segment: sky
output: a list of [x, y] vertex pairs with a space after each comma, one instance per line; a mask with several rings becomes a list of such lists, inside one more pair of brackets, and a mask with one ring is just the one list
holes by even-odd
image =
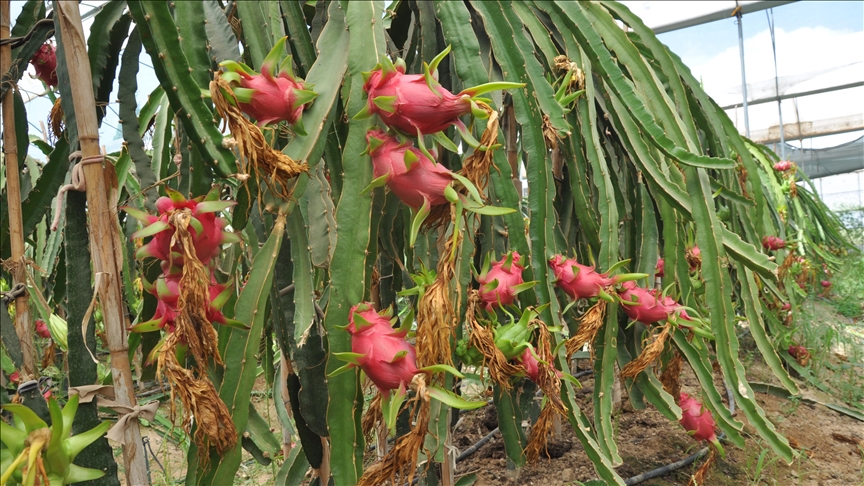
[[[778, 74], [781, 80], [797, 77], [799, 82], [781, 87], [781, 92], [803, 91], [864, 79], [864, 1], [800, 1], [773, 8]], [[741, 101], [741, 79], [736, 18], [730, 18], [658, 35], [660, 40], [681, 57], [697, 78], [701, 79], [707, 92], [723, 106]], [[774, 95], [774, 61], [766, 10], [745, 15], [742, 22], [745, 48], [745, 68], [751, 99]], [[860, 87], [782, 102], [784, 123], [864, 114], [864, 87]], [[734, 2], [674, 1], [630, 1], [625, 3], [651, 27], [730, 6]], [[25, 74], [20, 86], [26, 99], [33, 97], [27, 104], [31, 132], [38, 135], [50, 109], [50, 103], [44, 95], [41, 83]], [[121, 143], [116, 103], [111, 103], [100, 131], [102, 142], [110, 151], [118, 149]], [[777, 102], [749, 107], [751, 132], [778, 124]], [[157, 84], [148, 55], [142, 51], [137, 100], [140, 107]], [[805, 148], [821, 148], [840, 144], [860, 137], [862, 132], [804, 140]], [[742, 109], [727, 111], [743, 132]], [[20, 12], [22, 1], [13, 0], [11, 11], [13, 20]], [[83, 14], [102, 1], [85, 1], [80, 5]], [[93, 18], [84, 21], [85, 35]], [[816, 76], [799, 76], [814, 72], [823, 74]], [[116, 84], [112, 99], [116, 99]]]

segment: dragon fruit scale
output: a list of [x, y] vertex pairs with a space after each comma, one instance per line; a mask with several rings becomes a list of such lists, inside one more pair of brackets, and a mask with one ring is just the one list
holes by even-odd
[[349, 314], [349, 323], [346, 329], [351, 335], [351, 346], [354, 357], [353, 364], [361, 368], [375, 385], [383, 392], [407, 387], [418, 372], [416, 364], [416, 353], [412, 345], [405, 340], [406, 330], [392, 328], [390, 314], [386, 311], [378, 313], [368, 303], [361, 303], [352, 307]]
[[56, 47], [46, 43], [36, 52], [30, 60], [30, 62], [34, 67], [36, 72], [36, 76], [47, 85], [53, 87], [59, 85], [56, 70], [57, 64], [56, 51]]
[[404, 61], [399, 58], [395, 64], [385, 57], [371, 72], [363, 73], [365, 82], [363, 88], [368, 96], [367, 106], [354, 118], [363, 118], [377, 114], [387, 126], [401, 131], [412, 136], [435, 134], [455, 124], [462, 131], [465, 125], [459, 120], [460, 116], [471, 114], [482, 119], [489, 115], [479, 107], [474, 97], [489, 91], [519, 87], [524, 85], [513, 83], [491, 83], [466, 89], [456, 95], [440, 85], [437, 79], [437, 65], [451, 51], [449, 46], [429, 64], [424, 64], [424, 74], [405, 74], [406, 68]]
[[555, 284], [573, 299], [597, 297], [603, 288], [615, 283], [615, 278], [609, 278], [606, 274], [599, 274], [591, 267], [579, 264], [575, 259], [566, 259], [561, 255], [556, 255], [547, 262], [557, 278]]
[[699, 441], [708, 441], [713, 443], [723, 457], [724, 451], [717, 438], [715, 432], [715, 422], [710, 411], [704, 408], [700, 402], [687, 394], [682, 392], [679, 397], [678, 404], [682, 411], [682, 417], [679, 423], [691, 434], [693, 438]]
[[533, 286], [535, 282], [524, 283], [522, 276], [523, 266], [520, 262], [522, 257], [517, 251], [512, 251], [502, 257], [499, 261], [492, 263], [490, 268], [488, 255], [481, 274], [476, 278], [480, 286], [479, 295], [484, 304], [487, 311], [501, 306], [513, 304], [517, 294]]
[[262, 63], [260, 75], [247, 65], [231, 61], [224, 61], [220, 65], [226, 71], [222, 76], [232, 84], [232, 90], [242, 111], [256, 120], [259, 126], [285, 121], [293, 126], [294, 132], [305, 136], [305, 130], [302, 125], [302, 115], [305, 106], [317, 96], [303, 80], [295, 76], [292, 70], [292, 56], [282, 57], [285, 53], [285, 42], [288, 37], [283, 37], [276, 44]]
[[401, 142], [396, 138], [376, 128], [367, 133], [368, 150], [372, 160], [375, 179], [385, 183], [396, 196], [407, 205], [415, 209], [422, 207], [440, 205], [449, 202], [444, 193], [455, 179], [452, 172], [440, 164], [436, 164], [428, 158], [409, 141]]

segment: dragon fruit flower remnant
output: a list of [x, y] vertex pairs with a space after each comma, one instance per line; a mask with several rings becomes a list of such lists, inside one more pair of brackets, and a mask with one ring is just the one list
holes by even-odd
[[225, 70], [223, 77], [232, 84], [232, 90], [242, 111], [257, 121], [260, 126], [284, 121], [291, 125], [295, 133], [302, 135], [306, 133], [302, 123], [302, 114], [306, 106], [317, 96], [303, 80], [295, 76], [292, 69], [292, 56], [284, 57], [286, 36], [279, 40], [262, 63], [260, 74], [244, 64], [226, 60], [220, 64]]
[[502, 257], [499, 261], [492, 263], [490, 268], [488, 257], [477, 280], [480, 285], [479, 296], [484, 303], [487, 311], [503, 306], [512, 304], [515, 300], [517, 294], [533, 286], [535, 282], [524, 283], [522, 276], [524, 267], [521, 263], [521, 256], [517, 251], [512, 251]]

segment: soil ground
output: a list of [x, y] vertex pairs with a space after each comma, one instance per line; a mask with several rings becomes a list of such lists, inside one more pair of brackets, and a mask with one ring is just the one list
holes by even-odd
[[[777, 458], [749, 425], [742, 413], [736, 412], [735, 417], [745, 423], [745, 449], [726, 444], [727, 459], [719, 459], [705, 484], [722, 486], [764, 484], [820, 486], [825, 485], [847, 486], [864, 485], [864, 442], [853, 444], [841, 441], [850, 437], [858, 441], [864, 440], [864, 423], [820, 405], [799, 404], [771, 395], [756, 393], [757, 401], [780, 432], [798, 444], [803, 454], [789, 466]], [[538, 464], [523, 468], [517, 478], [507, 472], [503, 441], [499, 435], [457, 467], [457, 475], [476, 473], [478, 477], [477, 486], [512, 485], [565, 486], [598, 479], [578, 439], [565, 422], [561, 435], [550, 440], [550, 451], [555, 459], [541, 459]], [[625, 479], [685, 458], [701, 448], [677, 423], [671, 422], [650, 406], [645, 410], [633, 410], [625, 396], [623, 407], [612, 422], [618, 427], [616, 441], [624, 463], [615, 470]], [[495, 426], [494, 409], [476, 412], [457, 433], [457, 446], [468, 447], [488, 433], [490, 425]], [[702, 460], [661, 477], [640, 483], [646, 485], [686, 485], [690, 477], [702, 464]], [[591, 396], [593, 379], [582, 379], [583, 387], [579, 394], [579, 406], [589, 417], [593, 414]], [[688, 369], [682, 378], [682, 391], [696, 393], [699, 385]]]

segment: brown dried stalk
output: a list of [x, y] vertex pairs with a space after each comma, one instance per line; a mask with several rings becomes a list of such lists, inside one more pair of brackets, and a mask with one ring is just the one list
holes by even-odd
[[549, 458], [548, 449], [548, 437], [552, 429], [553, 423], [553, 418], [557, 412], [548, 402], [541, 412], [537, 420], [532, 426], [528, 444], [525, 449], [525, 453], [529, 464], [534, 464], [539, 460], [541, 452]]
[[708, 477], [708, 473], [716, 461], [716, 451], [714, 447], [710, 447], [708, 457], [704, 464], [702, 465], [690, 479], [687, 486], [703, 486]]
[[49, 125], [55, 140], [59, 140], [65, 128], [64, 125], [64, 114], [61, 103], [61, 98], [58, 96], [49, 114]]
[[[450, 284], [455, 272], [455, 258], [447, 258], [453, 251], [454, 246], [458, 249], [462, 239], [461, 232], [453, 238], [448, 239], [438, 264], [436, 280], [425, 291], [418, 304], [417, 318], [418, 326], [416, 336], [417, 362], [419, 368], [437, 364], [447, 364], [452, 365], [452, 360], [450, 340], [456, 325], [456, 310], [451, 299], [451, 292]], [[455, 222], [456, 215], [454, 210], [451, 214], [451, 221]]]
[[483, 102], [476, 102], [478, 106], [486, 112], [489, 116], [486, 122], [486, 127], [479, 141], [481, 146], [486, 148], [486, 150], [475, 149], [474, 152], [463, 161], [463, 168], [458, 172], [472, 182], [481, 194], [485, 196], [485, 190], [488, 184], [490, 169], [494, 166], [492, 146], [497, 142], [499, 125], [497, 112], [487, 104]]
[[605, 300], [600, 299], [580, 317], [580, 324], [576, 334], [565, 342], [565, 346], [568, 359], [582, 348], [587, 343], [593, 343], [597, 333], [603, 325], [605, 317], [606, 304]]
[[191, 233], [188, 228], [191, 217], [191, 209], [186, 208], [174, 211], [169, 216], [169, 222], [175, 229], [171, 242], [171, 247], [177, 244], [182, 252], [184, 260], [180, 285], [180, 294], [178, 300], [178, 315], [175, 321], [176, 327], [174, 332], [180, 342], [187, 344], [196, 361], [199, 374], [205, 377], [210, 357], [216, 364], [223, 365], [218, 349], [218, 336], [213, 326], [207, 318], [206, 311], [210, 305], [209, 286], [210, 279], [203, 265], [197, 257]]
[[673, 357], [669, 362], [661, 375], [660, 380], [665, 391], [677, 399], [680, 395], [680, 391], [681, 387], [680, 382], [680, 377], [682, 368], [683, 358], [681, 354], [676, 351]]
[[[306, 163], [298, 163], [285, 154], [270, 147], [259, 127], [248, 120], [241, 112], [229, 83], [222, 78], [218, 71], [210, 85], [210, 91], [216, 110], [226, 123], [236, 142], [240, 155], [240, 169], [243, 174], [254, 176], [265, 181], [273, 192], [285, 196], [288, 192], [288, 181], [309, 169]], [[275, 189], [271, 184], [271, 178], [281, 187]], [[230, 96], [230, 101], [225, 97]]]
[[671, 324], [667, 323], [662, 329], [654, 341], [645, 347], [637, 359], [630, 362], [620, 371], [620, 378], [629, 378], [634, 377], [651, 365], [662, 352], [666, 341], [671, 331]]
[[[229, 411], [206, 375], [197, 378], [192, 371], [181, 366], [177, 360], [174, 350], [180, 339], [175, 332], [168, 335], [158, 360], [157, 377], [165, 376], [169, 381], [171, 393], [171, 417], [173, 422], [176, 415], [174, 400], [179, 396], [185, 413], [183, 417], [182, 426], [187, 433], [191, 434], [191, 418], [195, 417], [196, 427], [192, 440], [200, 450], [205, 451], [212, 445], [221, 457], [236, 445], [237, 433]], [[199, 454], [202, 464], [205, 468], [210, 454]]]
[[539, 363], [538, 385], [544, 393], [547, 402], [537, 421], [532, 427], [530, 439], [525, 450], [529, 463], [534, 463], [539, 459], [541, 451], [548, 455], [547, 446], [549, 433], [552, 427], [552, 420], [555, 414], [566, 415], [567, 409], [560, 396], [561, 383], [558, 373], [553, 364], [554, 357], [552, 353], [551, 336], [545, 323], [539, 320], [533, 322], [538, 324], [539, 336], [538, 335], [537, 353], [543, 362]]
[[493, 381], [499, 385], [503, 391], [509, 391], [512, 387], [510, 380], [513, 376], [525, 372], [524, 367], [510, 362], [495, 344], [494, 339], [494, 333], [492, 329], [479, 323], [476, 318], [477, 309], [481, 301], [478, 290], [470, 290], [468, 298], [468, 305], [466, 311], [466, 320], [470, 328], [469, 346], [478, 350], [483, 357], [482, 367], [489, 368], [489, 374]]
[[372, 436], [375, 429], [375, 425], [383, 420], [383, 415], [381, 405], [382, 396], [380, 390], [373, 398], [367, 410], [362, 417], [361, 425], [364, 437], [366, 442], [371, 442]]
[[408, 407], [416, 412], [415, 424], [411, 431], [397, 439], [395, 445], [381, 461], [375, 463], [367, 469], [358, 481], [357, 486], [379, 486], [389, 479], [393, 485], [413, 482], [419, 452], [424, 443], [430, 416], [430, 399], [426, 390], [425, 375], [417, 374], [410, 385], [416, 392], [416, 396], [409, 401]]

